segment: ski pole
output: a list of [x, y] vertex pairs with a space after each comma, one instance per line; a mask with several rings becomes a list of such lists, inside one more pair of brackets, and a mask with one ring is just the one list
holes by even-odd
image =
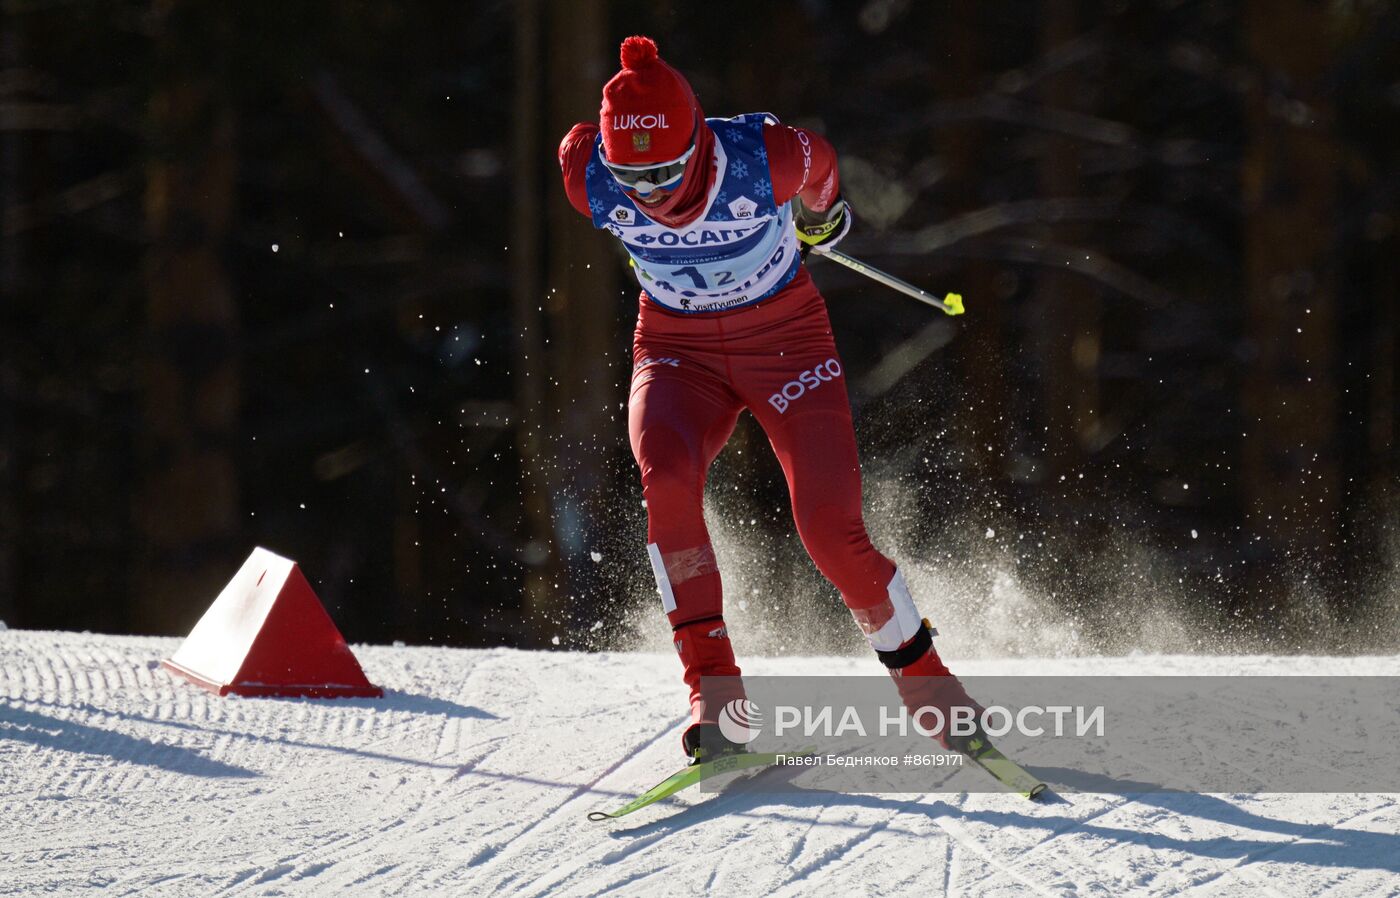
[[948, 293], [944, 299], [940, 299], [924, 290], [889, 274], [866, 264], [848, 255], [833, 249], [817, 254], [841, 264], [886, 286], [943, 311], [950, 316], [961, 315], [965, 311], [961, 294]]

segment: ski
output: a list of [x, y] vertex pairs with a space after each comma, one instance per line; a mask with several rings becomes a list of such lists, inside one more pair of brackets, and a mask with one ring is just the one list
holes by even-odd
[[[812, 748], [797, 752], [760, 752], [735, 754], [683, 768], [615, 810], [588, 812], [588, 819], [595, 822], [622, 817], [720, 774], [771, 766], [777, 763], [780, 756], [790, 757], [812, 753]], [[963, 754], [972, 762], [1010, 789], [1029, 799], [1037, 799], [1048, 786], [1011, 760], [988, 742], [974, 737]]]
[[588, 814], [589, 821], [599, 821], [618, 818], [631, 813], [719, 774], [770, 766], [778, 763], [779, 757], [791, 757], [810, 753], [811, 749], [799, 752], [747, 752], [724, 756], [712, 761], [687, 766], [641, 794], [624, 805], [611, 812], [595, 811]]
[[983, 738], [973, 737], [968, 744], [968, 750], [963, 752], [971, 761], [1010, 789], [1033, 801], [1047, 789], [1047, 785], [1008, 758]]

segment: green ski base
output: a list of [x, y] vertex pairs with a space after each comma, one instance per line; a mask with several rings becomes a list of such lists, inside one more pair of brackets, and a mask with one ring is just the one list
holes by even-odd
[[780, 757], [792, 757], [812, 752], [807, 751], [778, 753], [768, 752], [740, 753], [685, 767], [621, 807], [611, 812], [594, 811], [588, 814], [589, 821], [600, 821], [624, 816], [719, 774], [775, 765]]
[[1047, 790], [1047, 786], [1008, 758], [988, 742], [980, 740], [974, 740], [969, 747], [970, 751], [963, 754], [974, 763], [1009, 788], [1027, 798], [1034, 800]]
[[[611, 812], [595, 811], [587, 815], [590, 821], [600, 821], [619, 818], [666, 798], [719, 774], [775, 765], [780, 756], [789, 757], [812, 754], [813, 748], [795, 752], [781, 752], [744, 753], [726, 756], [713, 761], [685, 767], [624, 805]], [[975, 764], [1010, 789], [1033, 801], [1046, 791], [1047, 785], [1016, 764], [989, 743], [975, 740], [969, 747], [971, 751], [963, 754]]]

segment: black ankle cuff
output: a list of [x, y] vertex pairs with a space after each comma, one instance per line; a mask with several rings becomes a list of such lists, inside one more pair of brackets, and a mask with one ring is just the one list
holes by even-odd
[[932, 646], [932, 634], [931, 629], [925, 621], [908, 643], [898, 649], [891, 651], [877, 651], [878, 658], [888, 669], [901, 669], [915, 662], [925, 655]]

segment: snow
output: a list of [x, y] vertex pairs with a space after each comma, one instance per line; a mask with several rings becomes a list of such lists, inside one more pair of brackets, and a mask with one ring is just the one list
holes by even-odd
[[[370, 678], [388, 689], [385, 700], [217, 699], [159, 668], [179, 640], [8, 630], [0, 639], [0, 895], [24, 894], [263, 895], [677, 895], [1236, 896], [1400, 896], [1400, 805], [1395, 794], [1072, 795], [1040, 805], [1009, 794], [848, 795], [689, 792], [614, 823], [588, 823], [586, 812], [619, 803], [677, 767], [684, 704], [676, 661], [667, 654], [536, 652], [381, 646], [355, 648]], [[960, 665], [969, 674], [1400, 674], [1400, 658], [1137, 656], [976, 662]], [[870, 658], [758, 658], [745, 666], [749, 673], [874, 673]]]

